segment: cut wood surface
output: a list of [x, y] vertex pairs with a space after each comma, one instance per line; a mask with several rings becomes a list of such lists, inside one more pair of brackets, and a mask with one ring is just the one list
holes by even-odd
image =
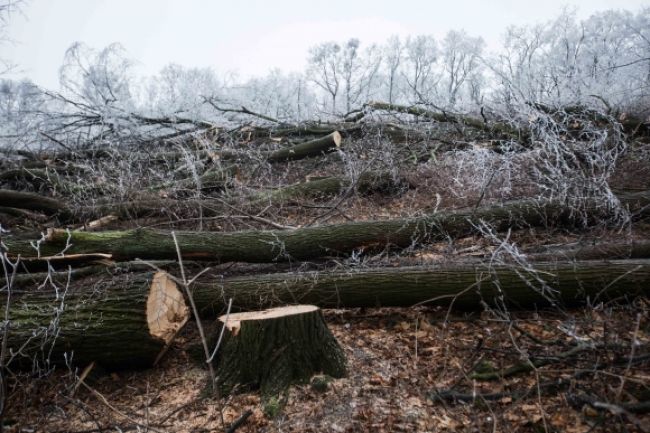
[[[7, 348], [14, 358], [11, 363], [32, 368], [35, 364], [45, 368], [50, 364], [64, 365], [68, 362], [82, 366], [94, 361], [109, 369], [139, 368], [151, 366], [160, 352], [189, 318], [189, 311], [180, 291], [165, 272], [112, 276], [105, 280], [96, 275], [76, 282], [67, 289], [62, 284], [56, 289], [40, 280], [37, 285], [42, 285], [39, 290], [24, 290], [11, 297], [9, 313], [10, 327], [8, 333]], [[0, 308], [4, 311], [7, 298], [3, 298]]]
[[227, 395], [236, 389], [259, 388], [263, 398], [273, 397], [283, 392], [292, 384], [305, 383], [315, 374], [324, 373], [334, 377], [343, 377], [346, 371], [345, 358], [343, 351], [327, 327], [319, 307], [308, 305], [297, 305], [262, 311], [237, 313], [219, 317], [219, 321], [225, 326], [224, 340], [220, 348], [217, 366], [218, 376], [217, 383], [222, 395]]

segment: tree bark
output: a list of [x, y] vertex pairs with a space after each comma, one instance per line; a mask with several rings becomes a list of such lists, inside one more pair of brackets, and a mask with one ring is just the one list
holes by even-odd
[[[235, 261], [257, 263], [297, 260], [307, 260], [321, 257], [352, 254], [355, 250], [380, 249], [388, 247], [403, 248], [437, 240], [467, 236], [476, 233], [476, 224], [483, 222], [490, 224], [497, 231], [523, 227], [569, 227], [577, 224], [576, 216], [561, 203], [523, 200], [473, 210], [450, 211], [417, 218], [356, 222], [325, 226], [300, 228], [292, 230], [258, 231], [246, 231], [225, 233], [209, 232], [178, 232], [177, 237], [183, 258], [194, 260]], [[54, 256], [65, 250], [67, 254], [86, 254], [97, 253], [110, 254], [113, 260], [124, 261], [136, 259], [176, 259], [176, 247], [168, 232], [145, 229], [99, 232], [91, 233], [50, 230], [44, 241], [40, 243], [40, 256]], [[5, 242], [10, 255], [34, 256], [34, 249], [28, 242], [6, 238]], [[648, 198], [647, 193], [628, 197], [631, 203], [649, 213], [650, 209], [646, 206]], [[594, 206], [593, 214], [596, 218], [603, 211]]]
[[[293, 304], [309, 304], [324, 308], [387, 307], [409, 307], [419, 304], [450, 307], [462, 310], [482, 310], [485, 305], [504, 305], [514, 309], [526, 309], [563, 304], [567, 306], [589, 303], [594, 304], [620, 297], [630, 298], [650, 294], [650, 260], [621, 260], [617, 261], [570, 261], [532, 264], [533, 271], [528, 271], [514, 264], [497, 265], [481, 262], [403, 267], [350, 269], [345, 271], [289, 272], [229, 277], [210, 271], [201, 276], [192, 286], [193, 298], [203, 317], [212, 317], [223, 312], [230, 298], [234, 309], [247, 311]], [[133, 308], [119, 313], [126, 317], [135, 317], [143, 312], [134, 306], [147, 296], [147, 292], [152, 285], [153, 274], [133, 268], [127, 275], [115, 274], [94, 266], [90, 271], [73, 271], [71, 278], [72, 293], [83, 299], [83, 294], [92, 295], [93, 291], [99, 290], [99, 295], [92, 305], [78, 307], [78, 317], [88, 319], [92, 311], [108, 311], [109, 306], [115, 310], [110, 317], [117, 317], [120, 308], [126, 308], [129, 302], [135, 302]], [[25, 293], [24, 297], [12, 302], [14, 308], [22, 308], [24, 320], [28, 319], [29, 296], [35, 296], [36, 305], [42, 305], [40, 291], [33, 291], [43, 281], [31, 276], [21, 276], [15, 287]], [[61, 272], [56, 281], [66, 281], [66, 275]], [[88, 332], [100, 332], [93, 328]], [[73, 315], [72, 307], [67, 313]], [[44, 310], [34, 307], [30, 310]]]
[[[267, 192], [260, 193], [251, 197], [250, 203], [255, 204], [260, 202], [264, 203], [281, 204], [286, 202], [308, 198], [309, 199], [318, 199], [329, 198], [341, 194], [352, 185], [351, 180], [343, 177], [323, 177], [325, 178], [316, 179], [298, 183]], [[368, 195], [374, 193], [385, 193], [389, 194], [398, 191], [403, 187], [408, 186], [407, 180], [400, 178], [397, 179], [388, 172], [364, 172], [359, 177], [356, 183], [356, 189], [360, 195]]]
[[398, 112], [408, 114], [441, 122], [453, 123], [467, 126], [493, 134], [500, 135], [509, 138], [514, 138], [523, 141], [527, 140], [529, 136], [527, 129], [519, 129], [503, 123], [496, 123], [490, 124], [479, 119], [467, 116], [460, 116], [455, 114], [440, 112], [440, 113], [413, 106], [407, 106], [377, 102], [371, 102], [365, 105], [372, 109]]
[[53, 215], [58, 214], [64, 217], [70, 216], [70, 212], [69, 208], [58, 200], [32, 193], [15, 191], [12, 190], [0, 189], [0, 205], [4, 207], [11, 207], [15, 208], [42, 212], [48, 215]]
[[382, 307], [409, 307], [418, 304], [448, 306], [462, 310], [482, 310], [484, 304], [526, 309], [563, 304], [567, 306], [601, 302], [621, 296], [630, 297], [650, 293], [650, 260], [624, 260], [545, 263], [533, 264], [535, 272], [529, 272], [514, 265], [491, 266], [487, 263], [369, 269], [327, 272], [284, 273], [236, 277], [223, 279], [216, 276], [202, 278], [193, 287], [193, 295], [196, 303], [207, 317], [221, 311], [230, 298], [234, 307], [246, 310], [298, 303], [316, 305], [323, 308]]
[[225, 189], [228, 185], [232, 184], [233, 178], [237, 175], [238, 169], [236, 166], [230, 166], [225, 168], [214, 168], [207, 170], [197, 178], [191, 177], [175, 181], [170, 181], [153, 188], [157, 190], [164, 189], [176, 190], [181, 189], [188, 190], [195, 190], [199, 187], [201, 191], [211, 190], [210, 191]]
[[342, 377], [346, 374], [345, 357], [343, 351], [328, 328], [319, 308], [308, 305], [300, 305], [253, 312], [237, 313], [219, 317], [220, 327], [225, 326], [224, 339], [218, 353], [217, 369], [219, 373], [217, 384], [223, 396], [229, 395], [236, 389], [259, 388], [263, 398], [269, 398], [285, 392], [291, 384], [307, 383], [313, 375], [321, 372], [334, 377]]
[[[82, 366], [94, 361], [109, 369], [149, 367], [190, 316], [181, 293], [165, 272], [155, 273], [130, 274], [102, 279], [101, 274], [75, 282], [66, 289], [65, 281], [56, 288], [48, 284], [38, 290], [19, 290], [14, 287], [10, 300], [9, 325], [4, 338], [8, 338], [7, 347], [14, 357], [10, 363], [22, 367], [48, 368], [50, 364], [66, 365], [66, 359], [73, 364]], [[0, 306], [3, 312], [7, 301], [5, 296]]]
[[267, 159], [270, 162], [278, 162], [303, 159], [308, 157], [317, 156], [330, 152], [340, 147], [342, 139], [341, 134], [337, 131], [335, 131], [324, 137], [298, 144], [291, 147], [280, 149], [270, 154]]
[[539, 261], [549, 261], [558, 260], [562, 261], [571, 260], [600, 260], [633, 259], [650, 258], [650, 240], [646, 239], [635, 239], [627, 241], [584, 242], [572, 245], [538, 249], [525, 254], [528, 260]]

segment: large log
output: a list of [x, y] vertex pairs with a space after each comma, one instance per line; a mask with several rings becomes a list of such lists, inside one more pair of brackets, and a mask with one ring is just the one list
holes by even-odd
[[[355, 269], [336, 271], [289, 272], [228, 277], [209, 271], [200, 277], [192, 286], [193, 298], [203, 317], [212, 317], [223, 312], [231, 298], [235, 309], [247, 311], [293, 304], [311, 304], [322, 308], [359, 307], [408, 307], [418, 304], [445, 306], [466, 310], [480, 310], [486, 305], [504, 304], [512, 308], [535, 308], [557, 304], [578, 305], [587, 302], [596, 303], [616, 298], [650, 294], [650, 260], [622, 260], [618, 261], [573, 261], [538, 263], [531, 265], [536, 272], [529, 272], [516, 265], [492, 265], [482, 262], [425, 266]], [[126, 308], [129, 302], [134, 302], [124, 317], [134, 317], [142, 311], [135, 307], [153, 285], [154, 274], [134, 269], [125, 275], [96, 268], [91, 271], [72, 273], [71, 292], [77, 296], [100, 289], [99, 293], [113, 296], [107, 302], [102, 295], [91, 305], [78, 307], [82, 313], [79, 317], [83, 318], [92, 311], [108, 311], [108, 307]], [[23, 292], [30, 292], [30, 288], [36, 288], [42, 281], [22, 277], [16, 286]], [[28, 294], [16, 303], [26, 304], [32, 294]], [[36, 302], [40, 305], [39, 292], [34, 292]], [[110, 313], [116, 324], [118, 313]], [[61, 274], [56, 281], [65, 281], [65, 275]], [[132, 320], [125, 325], [132, 326]]]
[[295, 303], [312, 304], [323, 308], [360, 307], [408, 307], [418, 304], [450, 306], [464, 310], [481, 310], [485, 304], [494, 305], [504, 304], [512, 308], [534, 308], [558, 304], [571, 306], [591, 302], [595, 303], [619, 297], [632, 297], [642, 294], [650, 294], [650, 260], [624, 260], [620, 261], [599, 261], [540, 263], [533, 266], [536, 272], [528, 272], [514, 265], [491, 266], [487, 263], [350, 270], [333, 272], [282, 273], [246, 276], [221, 279], [217, 276], [203, 278], [193, 286], [194, 299], [205, 315], [218, 314], [230, 298], [237, 308], [248, 310]]
[[[269, 192], [258, 193], [249, 199], [251, 204], [263, 203], [266, 204], [281, 204], [290, 201], [304, 199], [320, 199], [332, 197], [341, 194], [353, 184], [349, 178], [332, 176], [297, 183], [292, 185], [285, 186]], [[402, 178], [395, 178], [390, 172], [379, 172], [369, 171], [361, 174], [357, 180], [355, 185], [357, 190], [360, 195], [368, 195], [374, 193], [393, 193], [408, 185], [408, 182]]]
[[[45, 285], [37, 290], [24, 290], [25, 281], [21, 281], [22, 291], [14, 287], [9, 303], [9, 325], [2, 337], [7, 338], [7, 347], [11, 364], [26, 367], [47, 367], [52, 364], [64, 364], [68, 362], [82, 366], [94, 361], [109, 369], [150, 367], [164, 348], [189, 318], [189, 311], [180, 291], [166, 273], [144, 273], [102, 277], [101, 273], [72, 283], [66, 290], [66, 280], [59, 280], [56, 288], [39, 280], [33, 287]], [[7, 303], [6, 289], [0, 307], [4, 311]]]
[[270, 162], [277, 162], [304, 159], [305, 158], [319, 155], [330, 152], [340, 147], [342, 138], [340, 133], [335, 131], [324, 137], [298, 144], [291, 147], [280, 149], [270, 154], [266, 159]]
[[364, 105], [371, 109], [376, 110], [393, 111], [412, 115], [419, 117], [433, 120], [437, 122], [446, 122], [454, 124], [464, 125], [472, 128], [484, 131], [490, 134], [504, 137], [517, 139], [523, 142], [528, 140], [530, 136], [530, 132], [525, 128], [517, 128], [505, 123], [487, 123], [484, 121], [473, 117], [454, 114], [446, 112], [436, 112], [415, 106], [408, 106], [378, 102], [370, 102]]
[[[320, 257], [350, 254], [360, 249], [395, 247], [403, 248], [430, 241], [467, 236], [476, 233], [476, 225], [482, 222], [489, 223], [497, 231], [522, 227], [568, 227], [576, 224], [576, 215], [561, 203], [523, 200], [478, 209], [443, 212], [418, 218], [397, 219], [384, 221], [369, 221], [287, 230], [263, 231], [246, 231], [226, 233], [208, 232], [178, 232], [177, 236], [181, 252], [184, 258], [195, 260], [235, 261], [257, 263], [296, 260], [307, 260]], [[178, 253], [169, 232], [144, 229], [132, 230], [96, 232], [92, 233], [50, 230], [44, 241], [40, 243], [40, 256], [54, 256], [65, 250], [67, 254], [88, 254], [97, 253], [110, 254], [115, 261], [126, 261], [136, 259], [174, 259]], [[6, 237], [5, 241], [10, 255], [35, 256], [34, 247], [27, 242]], [[650, 209], [646, 206], [648, 199], [646, 191], [643, 195], [629, 195], [625, 200], [648, 213]], [[592, 211], [596, 219], [604, 211], [594, 205]]]

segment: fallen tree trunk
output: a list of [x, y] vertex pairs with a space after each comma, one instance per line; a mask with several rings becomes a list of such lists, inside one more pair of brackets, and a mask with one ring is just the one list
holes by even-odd
[[528, 260], [537, 261], [548, 261], [557, 260], [561, 261], [572, 260], [602, 260], [631, 259], [650, 258], [650, 240], [646, 239], [636, 239], [622, 242], [615, 241], [580, 243], [565, 246], [545, 247], [542, 249], [525, 254]]
[[0, 206], [43, 212], [48, 215], [53, 215], [58, 214], [63, 217], [70, 216], [70, 211], [66, 205], [55, 199], [32, 193], [15, 191], [12, 190], [0, 189]]
[[[574, 261], [535, 263], [532, 267], [534, 271], [511, 265], [493, 265], [483, 262], [421, 266], [360, 269], [333, 271], [289, 272], [241, 276], [226, 278], [212, 271], [205, 273], [192, 286], [193, 298], [203, 317], [212, 317], [223, 312], [230, 298], [236, 310], [253, 310], [295, 304], [310, 304], [325, 308], [384, 307], [408, 307], [416, 305], [444, 306], [462, 310], [482, 310], [486, 305], [525, 309], [559, 305], [573, 306], [588, 303], [593, 304], [618, 298], [630, 298], [650, 294], [650, 260], [622, 260], [618, 261]], [[71, 276], [73, 293], [88, 292], [101, 288], [101, 293], [112, 294], [113, 298], [100, 298], [98, 305], [83, 307], [82, 311], [103, 311], [110, 306], [119, 307], [145, 294], [153, 285], [154, 274], [133, 269], [130, 273], [117, 275], [95, 266], [92, 271], [75, 273]], [[40, 283], [24, 275], [19, 282], [20, 289], [26, 292]], [[29, 298], [18, 301], [28, 309]], [[62, 273], [58, 278], [66, 279]]]
[[409, 307], [417, 304], [451, 306], [456, 309], [469, 310], [483, 309], [483, 305], [506, 305], [513, 308], [531, 308], [558, 304], [575, 305], [587, 302], [595, 303], [621, 296], [630, 297], [650, 293], [650, 260], [627, 260], [623, 261], [599, 261], [543, 263], [533, 265], [536, 272], [529, 272], [514, 265], [491, 266], [486, 263], [421, 267], [405, 267], [324, 272], [285, 273], [247, 276], [221, 279], [217, 276], [201, 278], [193, 287], [194, 300], [207, 316], [217, 314], [231, 298], [235, 307], [246, 310], [296, 303], [312, 304], [323, 308], [382, 307]]
[[269, 154], [267, 158], [268, 162], [278, 162], [303, 159], [308, 157], [317, 156], [330, 152], [340, 147], [342, 139], [341, 134], [337, 131], [335, 131], [324, 137], [298, 144], [291, 147], [280, 149]]
[[207, 170], [199, 176], [195, 177], [189, 177], [184, 179], [163, 183], [152, 188], [156, 190], [166, 189], [175, 190], [181, 189], [186, 190], [194, 190], [199, 189], [202, 191], [211, 190], [209, 191], [226, 189], [232, 183], [234, 178], [237, 175], [238, 169], [235, 165], [223, 168], [214, 168]]
[[[342, 177], [323, 177], [325, 178], [316, 179], [298, 183], [284, 187], [268, 192], [260, 193], [251, 197], [250, 201], [252, 204], [261, 203], [280, 204], [289, 201], [303, 199], [317, 199], [333, 197], [342, 193], [348, 188], [352, 186], [352, 180]], [[360, 195], [368, 195], [374, 193], [392, 193], [409, 184], [404, 179], [400, 178], [396, 179], [390, 172], [364, 172], [359, 177], [356, 182], [355, 186]]]
[[407, 106], [378, 102], [370, 102], [364, 106], [376, 110], [381, 110], [399, 112], [437, 121], [469, 126], [469, 127], [487, 132], [487, 133], [499, 135], [509, 138], [513, 138], [521, 141], [525, 141], [529, 138], [530, 132], [526, 129], [519, 129], [504, 123], [487, 123], [482, 120], [468, 116], [462, 116], [455, 114], [440, 112], [435, 112], [414, 106]]
[[[184, 258], [195, 260], [235, 261], [257, 263], [296, 260], [307, 260], [325, 256], [348, 255], [356, 250], [381, 249], [388, 247], [404, 248], [435, 240], [467, 236], [477, 232], [476, 225], [485, 222], [498, 231], [522, 227], [568, 227], [576, 224], [576, 215], [560, 203], [523, 200], [472, 210], [449, 211], [418, 218], [356, 222], [335, 225], [271, 231], [246, 231], [225, 233], [209, 232], [178, 232], [177, 236], [181, 253]], [[95, 253], [110, 254], [113, 260], [124, 261], [136, 259], [173, 259], [177, 256], [175, 244], [168, 232], [145, 229], [97, 232], [91, 233], [50, 230], [40, 247], [40, 257], [57, 255], [65, 249], [67, 254], [90, 254]], [[28, 242], [7, 238], [5, 242], [10, 255], [34, 256], [34, 249]], [[649, 196], [645, 195], [632, 195], [627, 198], [637, 207], [646, 204]], [[597, 217], [603, 211], [594, 206], [592, 216]], [[650, 212], [646, 205], [644, 213]]]
[[[8, 364], [24, 367], [47, 368], [51, 364], [71, 364], [82, 366], [94, 361], [109, 369], [137, 368], [151, 366], [164, 348], [189, 318], [189, 312], [181, 293], [165, 272], [154, 273], [148, 273], [112, 276], [107, 280], [98, 279], [96, 275], [76, 282], [68, 288], [64, 285], [55, 290], [52, 286], [46, 285], [38, 290], [17, 291], [10, 299], [9, 322], [5, 336], [9, 355]], [[4, 312], [7, 303], [6, 296], [0, 306]]]

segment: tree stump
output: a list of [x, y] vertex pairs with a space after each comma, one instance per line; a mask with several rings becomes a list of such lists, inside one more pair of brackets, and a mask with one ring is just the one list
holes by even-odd
[[326, 325], [319, 308], [311, 305], [298, 305], [253, 312], [244, 312], [220, 317], [219, 321], [225, 328], [217, 368], [217, 385], [223, 396], [238, 390], [259, 388], [264, 400], [275, 397], [287, 390], [290, 385], [298, 383], [307, 383], [314, 374], [322, 373], [335, 377], [343, 377], [346, 372], [346, 360], [342, 349]]

